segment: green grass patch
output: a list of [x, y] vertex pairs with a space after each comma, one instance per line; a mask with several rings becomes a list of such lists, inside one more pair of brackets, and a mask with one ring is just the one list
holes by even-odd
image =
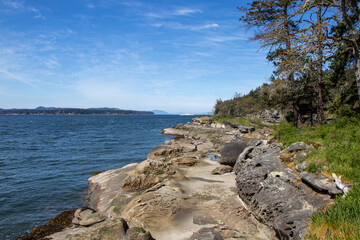
[[360, 120], [356, 118], [345, 117], [331, 122], [331, 123], [315, 127], [300, 128], [296, 128], [290, 124], [282, 123], [276, 127], [275, 136], [286, 147], [295, 142], [305, 142], [315, 144], [315, 148], [310, 156], [306, 160], [310, 162], [307, 171], [312, 172], [320, 172], [325, 169], [329, 172], [334, 172], [355, 185], [345, 198], [339, 197], [336, 199], [335, 204], [329, 207], [324, 211], [316, 213], [312, 218], [312, 223], [308, 239], [360, 239], [360, 141]]
[[261, 119], [256, 119], [241, 117], [237, 117], [227, 116], [223, 117], [219, 116], [214, 116], [208, 121], [215, 121], [221, 123], [222, 123], [225, 121], [235, 124], [250, 126], [254, 126], [257, 128], [262, 128], [266, 126], [262, 121]]
[[312, 225], [311, 230], [309, 235], [309, 239], [343, 239], [356, 240], [360, 239], [360, 185], [356, 184], [347, 195], [346, 198], [338, 197], [335, 201], [335, 205], [332, 206], [326, 209], [326, 211], [316, 213], [312, 217]]
[[286, 147], [295, 142], [299, 142], [301, 141], [314, 144], [317, 149], [313, 151], [308, 160], [326, 163], [328, 170], [344, 176], [344, 179], [355, 182], [360, 182], [360, 120], [356, 118], [342, 118], [327, 124], [316, 127], [296, 128], [290, 124], [284, 123], [280, 123], [276, 128], [275, 137], [284, 144], [285, 148]]

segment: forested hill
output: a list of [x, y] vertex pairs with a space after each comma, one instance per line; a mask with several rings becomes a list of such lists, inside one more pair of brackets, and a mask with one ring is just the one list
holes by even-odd
[[264, 85], [244, 96], [236, 94], [233, 99], [225, 101], [218, 100], [215, 107], [215, 115], [226, 115], [239, 116], [269, 108], [282, 108], [288, 112], [296, 126], [300, 126], [309, 119], [321, 125], [325, 122], [327, 114], [346, 115], [356, 115], [360, 113], [360, 0], [354, 0], [310, 1], [292, 0], [285, 1], [270, 0], [266, 1], [252, 1], [245, 7], [239, 8], [239, 21], [254, 32], [252, 39], [258, 41], [263, 49], [268, 50], [267, 59], [274, 64], [274, 73], [268, 84]]
[[91, 108], [87, 109], [75, 108], [48, 108], [41, 107], [34, 109], [0, 109], [0, 115], [154, 115], [154, 113], [149, 111], [124, 110], [113, 108]]

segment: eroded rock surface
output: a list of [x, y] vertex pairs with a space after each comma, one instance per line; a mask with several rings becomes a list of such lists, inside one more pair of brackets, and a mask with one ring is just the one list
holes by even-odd
[[[273, 139], [271, 129], [260, 129], [245, 135], [229, 124], [211, 122], [209, 118], [194, 119], [194, 123], [181, 124], [173, 128], [164, 130], [163, 134], [172, 134], [178, 137], [167, 141], [164, 145], [154, 148], [143, 162], [104, 172], [90, 178], [89, 185], [88, 208], [79, 209], [75, 215], [74, 226], [48, 237], [52, 239], [156, 239], [160, 240], [209, 239], [266, 239], [287, 238], [294, 239], [305, 235], [309, 224], [309, 217], [315, 211], [323, 207], [330, 202], [330, 196], [316, 193], [301, 181], [299, 176], [280, 161], [281, 147]], [[217, 161], [212, 160], [210, 156], [220, 156], [220, 151], [223, 159], [231, 155], [228, 166], [222, 165]], [[80, 222], [90, 216], [97, 217], [102, 221], [94, 221], [90, 224]], [[237, 141], [237, 146], [226, 151], [222, 151], [226, 145]]]

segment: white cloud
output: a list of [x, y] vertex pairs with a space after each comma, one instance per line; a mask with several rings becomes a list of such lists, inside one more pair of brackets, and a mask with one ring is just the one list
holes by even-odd
[[22, 1], [6, 0], [1, 1], [3, 2], [3, 4], [11, 8], [18, 9], [23, 8], [24, 6], [24, 2]]
[[8, 79], [15, 80], [17, 81], [25, 84], [32, 87], [35, 87], [31, 80], [27, 79], [23, 74], [15, 73], [10, 72], [4, 69], [0, 68], [0, 75], [2, 72], [3, 77]]
[[178, 15], [182, 16], [186, 15], [184, 16], [190, 15], [196, 13], [202, 13], [202, 10], [196, 9], [186, 8], [183, 8], [179, 9], [173, 12], [173, 15]]
[[88, 8], [93, 9], [95, 7], [94, 4], [88, 3], [87, 6]]

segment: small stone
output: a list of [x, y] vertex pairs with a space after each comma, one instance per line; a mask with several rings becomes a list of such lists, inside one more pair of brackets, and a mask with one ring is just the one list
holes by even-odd
[[303, 142], [296, 142], [298, 143], [294, 143], [289, 146], [286, 150], [288, 152], [300, 151], [305, 150], [310, 150], [315, 148], [311, 145], [309, 145]]
[[299, 172], [303, 172], [309, 165], [309, 162], [307, 161], [305, 161], [300, 164], [296, 165], [295, 169]]

